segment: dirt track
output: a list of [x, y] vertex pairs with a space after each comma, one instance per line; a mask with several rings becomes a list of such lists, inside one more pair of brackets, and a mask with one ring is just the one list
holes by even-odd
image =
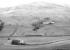
[[[70, 44], [70, 38], [69, 37], [28, 37], [26, 38], [26, 37], [23, 38], [23, 37], [19, 37], [24, 40], [25, 42], [28, 43], [29, 45], [24, 45], [24, 46], [15, 46], [15, 45], [9, 45], [9, 43], [8, 44], [6, 44], [8, 42], [6, 38], [2, 38], [0, 39], [0, 44], [1, 46], [0, 46], [0, 49], [4, 50], [3, 49], [8, 49], [8, 50], [23, 50], [24, 48], [25, 50], [29, 50], [30, 49], [30, 50], [36, 50], [37, 49], [38, 50], [38, 49], [43, 49], [46, 50], [46, 49], [54, 49], [56, 45], [56, 48], [59, 48], [61, 45], [67, 45], [67, 44]], [[13, 39], [12, 36], [11, 39]], [[14, 39], [16, 38], [14, 37]], [[37, 45], [34, 45], [37, 44]], [[32, 44], [30, 45], [30, 44]], [[63, 46], [62, 47], [63, 47]]]

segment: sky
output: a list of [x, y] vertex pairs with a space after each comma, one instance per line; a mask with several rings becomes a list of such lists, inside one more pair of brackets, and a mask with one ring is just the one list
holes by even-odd
[[36, 2], [37, 1], [38, 2], [43, 1], [51, 3], [60, 4], [58, 5], [63, 5], [70, 6], [70, 0], [0, 0], [0, 8], [9, 7], [11, 7], [23, 4], [27, 4], [32, 2]]

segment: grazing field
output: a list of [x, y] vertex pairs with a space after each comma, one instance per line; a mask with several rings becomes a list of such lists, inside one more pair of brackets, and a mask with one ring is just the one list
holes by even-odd
[[[70, 45], [70, 37], [66, 36], [68, 37], [21, 37], [21, 39], [22, 39], [28, 43], [29, 43], [29, 40], [31, 42], [32, 41], [34, 43], [40, 42], [40, 45], [33, 45], [35, 44], [31, 45], [27, 45], [19, 46], [6, 44], [6, 42], [8, 42], [6, 38], [0, 38], [0, 46], [1, 44], [0, 49], [3, 50], [51, 50], [56, 49], [54, 50], [59, 49], [70, 49], [69, 47]], [[46, 44], [41, 44], [41, 43], [45, 43]], [[13, 39], [12, 36], [11, 39]], [[14, 39], [16, 38], [15, 36]], [[18, 36], [17, 38], [19, 38]], [[34, 41], [34, 39], [35, 39], [35, 40]], [[39, 40], [40, 40], [40, 41], [39, 42]], [[31, 44], [32, 43], [30, 43], [30, 44]]]

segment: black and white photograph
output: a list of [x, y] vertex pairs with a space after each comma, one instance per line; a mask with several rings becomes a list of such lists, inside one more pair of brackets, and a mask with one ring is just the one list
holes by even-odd
[[70, 0], [0, 0], [0, 50], [70, 50]]

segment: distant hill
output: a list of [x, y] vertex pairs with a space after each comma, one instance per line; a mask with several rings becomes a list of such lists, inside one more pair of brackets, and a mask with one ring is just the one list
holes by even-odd
[[[43, 17], [46, 17], [49, 16], [49, 17], [53, 17], [53, 18], [57, 16], [64, 18], [65, 16], [69, 18], [68, 16], [70, 15], [70, 9], [69, 8], [61, 5], [53, 4], [53, 3], [46, 3], [46, 2], [34, 2], [29, 4], [24, 4], [24, 5], [16, 6], [16, 7], [2, 8], [0, 11], [1, 13], [0, 14], [3, 19], [4, 17], [11, 17], [11, 18], [6, 19], [8, 21], [10, 19], [18, 22], [18, 19], [21, 23], [23, 23], [22, 21], [23, 21], [23, 19], [25, 19], [26, 18], [27, 20], [29, 19], [31, 20], [30, 18], [33, 18], [33, 17], [42, 17], [43, 18]], [[27, 19], [27, 18], [29, 18]], [[63, 16], [63, 17], [62, 17]]]

